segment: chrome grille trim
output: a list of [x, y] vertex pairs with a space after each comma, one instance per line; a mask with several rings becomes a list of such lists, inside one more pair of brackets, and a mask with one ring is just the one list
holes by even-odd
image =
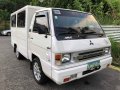
[[102, 56], [105, 54], [104, 50], [102, 48], [101, 50], [91, 51], [92, 52], [79, 53], [77, 57], [78, 60], [81, 60], [95, 57]]

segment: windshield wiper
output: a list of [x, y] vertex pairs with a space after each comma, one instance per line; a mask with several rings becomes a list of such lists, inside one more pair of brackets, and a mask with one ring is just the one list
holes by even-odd
[[[67, 35], [65, 34], [70, 35], [74, 35], [72, 34], [76, 35], [76, 38], [83, 39], [87, 38], [86, 37], [86, 35], [77, 33], [61, 33], [57, 35]], [[75, 36], [74, 37], [75, 39]]]
[[105, 35], [102, 33], [95, 33], [91, 35], [97, 35], [101, 37]]
[[105, 34], [101, 33], [82, 33], [80, 34], [87, 35], [99, 35], [97, 36], [101, 37]]
[[63, 32], [62, 32], [57, 35], [65, 35], [70, 34], [68, 35], [78, 34], [78, 33], [75, 29], [71, 28], [61, 28], [67, 31]]
[[82, 29], [80, 34], [89, 35], [99, 35], [101, 37], [105, 34], [103, 33], [98, 33], [94, 31], [89, 29], [89, 27], [85, 27]]
[[77, 33], [69, 32], [63, 32], [65, 33], [60, 33], [57, 35], [68, 35], [66, 34], [71, 35], [75, 34]]

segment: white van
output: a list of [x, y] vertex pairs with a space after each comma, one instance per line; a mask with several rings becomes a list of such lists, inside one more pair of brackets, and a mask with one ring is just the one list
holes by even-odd
[[89, 75], [101, 70], [107, 67], [111, 64], [112, 60], [111, 53], [111, 44], [108, 38], [105, 34], [103, 30], [94, 17], [91, 13], [83, 12], [75, 10], [66, 9], [54, 8], [48, 8], [33, 6], [26, 6], [21, 9], [11, 14], [11, 43], [14, 48], [14, 52], [15, 52], [18, 59], [21, 59], [22, 57], [23, 56], [29, 60], [30, 60], [30, 66], [33, 72], [34, 77], [37, 82], [37, 83], [42, 84], [46, 82], [48, 77], [58, 84], [60, 85]]

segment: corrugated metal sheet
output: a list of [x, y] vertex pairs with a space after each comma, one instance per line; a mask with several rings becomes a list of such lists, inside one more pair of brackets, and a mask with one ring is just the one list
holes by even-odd
[[108, 37], [113, 38], [113, 40], [118, 41], [116, 42], [120, 42], [120, 26], [106, 25], [107, 26], [102, 26], [103, 29]]

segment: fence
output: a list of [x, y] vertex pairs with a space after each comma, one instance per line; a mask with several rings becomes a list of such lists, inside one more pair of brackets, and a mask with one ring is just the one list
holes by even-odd
[[120, 26], [106, 25], [104, 26], [103, 24], [102, 28], [103, 28], [105, 32], [108, 37], [113, 38], [113, 40], [118, 41], [116, 42], [120, 42]]

